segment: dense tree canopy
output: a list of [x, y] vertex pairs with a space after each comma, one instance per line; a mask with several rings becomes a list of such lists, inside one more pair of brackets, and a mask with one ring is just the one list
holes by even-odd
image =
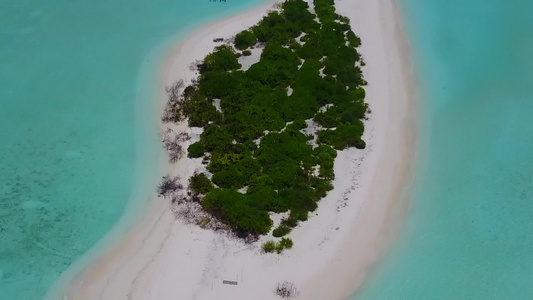
[[[207, 156], [207, 168], [213, 175], [210, 181], [204, 174], [196, 174], [190, 181], [194, 192], [206, 195], [200, 202], [204, 209], [231, 227], [241, 236], [264, 234], [271, 230], [272, 222], [267, 212], [290, 212], [274, 232], [277, 237], [285, 235], [301, 221], [306, 220], [309, 212], [316, 210], [318, 200], [332, 189], [336, 151], [351, 147], [364, 148], [365, 144], [361, 137], [364, 130], [363, 121], [367, 108], [364, 102], [364, 81], [359, 67], [361, 58], [356, 48], [361, 42], [350, 28], [348, 19], [336, 14], [332, 0], [314, 0], [314, 15], [308, 8], [308, 4], [301, 0], [286, 0], [279, 11], [270, 12], [255, 26], [236, 35], [234, 45], [219, 46], [199, 64], [200, 76], [195, 84], [187, 88], [187, 96], [182, 109], [191, 126], [203, 127], [200, 141], [191, 145], [188, 150], [191, 157]], [[241, 70], [236, 50], [246, 50], [258, 42], [264, 43], [260, 61], [254, 64], [246, 71]], [[313, 121], [319, 126], [315, 134], [318, 145], [313, 144], [314, 137], [303, 133]], [[212, 104], [214, 99], [220, 99], [221, 112]]]
[[235, 47], [236, 49], [243, 50], [248, 48], [252, 46], [257, 42], [257, 38], [255, 36], [251, 31], [246, 30], [241, 32], [235, 36]]

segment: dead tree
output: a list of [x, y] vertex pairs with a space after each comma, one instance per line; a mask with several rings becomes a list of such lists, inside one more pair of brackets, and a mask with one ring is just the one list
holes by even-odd
[[285, 282], [279, 283], [278, 283], [274, 292], [283, 299], [290, 299], [298, 296], [299, 292], [293, 282], [283, 281]]
[[203, 64], [203, 62], [204, 61], [196, 59], [198, 60], [194, 60], [196, 61], [190, 63], [189, 66], [189, 70], [192, 71], [197, 71], [199, 70], [199, 66]]
[[162, 141], [166, 150], [168, 151], [169, 155], [169, 162], [174, 163], [180, 159], [181, 159], [184, 153], [183, 144], [186, 141], [190, 140], [189, 134], [185, 132], [181, 132], [174, 135], [170, 138], [170, 131], [166, 131], [168, 132], [163, 135]]
[[166, 87], [165, 90], [167, 93], [169, 97], [169, 102], [175, 102], [179, 101], [180, 94], [182, 89], [184, 88], [185, 84], [183, 80], [184, 79], [181, 79], [177, 81], [169, 87]]
[[182, 94], [182, 100], [185, 101], [189, 99], [194, 93], [195, 91], [196, 93], [196, 88], [194, 84], [190, 84], [192, 85], [187, 86], [184, 90]]
[[173, 146], [172, 147], [168, 149], [169, 156], [169, 160], [171, 163], [175, 163], [176, 162], [180, 159], [182, 158], [184, 150], [183, 149], [182, 145], [178, 144], [173, 144]]
[[162, 122], [172, 122], [181, 121], [183, 117], [182, 114], [180, 102], [180, 95], [185, 85], [184, 80], [180, 79], [170, 86], [165, 88], [165, 90], [168, 95], [168, 100], [162, 118]]
[[171, 195], [175, 192], [183, 189], [183, 185], [179, 182], [180, 178], [178, 177], [172, 177], [169, 175], [167, 175], [162, 178], [162, 181], [157, 188], [159, 196], [167, 197], [167, 196]]

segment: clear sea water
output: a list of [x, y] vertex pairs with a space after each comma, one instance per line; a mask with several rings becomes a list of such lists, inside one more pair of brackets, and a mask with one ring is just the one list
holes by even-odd
[[[210, 20], [256, 5], [264, 0], [229, 0], [225, 3], [213, 3], [208, 0], [157, 0], [75, 1], [0, 0], [0, 294], [2, 299], [40, 299], [64, 270], [98, 242], [119, 220], [132, 196], [146, 197], [157, 180], [149, 177], [155, 170], [158, 148], [152, 103], [151, 92], [159, 64], [153, 48]], [[533, 299], [533, 16], [533, 2], [524, 0], [497, 1], [493, 0], [400, 0], [421, 84], [422, 130], [414, 192], [400, 237], [354, 300], [513, 299]]]
[[533, 16], [533, 1], [521, 0], [500, 1], [496, 0], [400, 0], [416, 66], [421, 82], [421, 137], [414, 192], [400, 237], [384, 260], [370, 277], [362, 289], [352, 300], [433, 300], [437, 299], [514, 300], [533, 300]]
[[154, 95], [157, 72], [162, 56], [153, 53], [163, 54], [169, 40], [178, 38], [203, 23], [256, 5], [264, 0], [228, 0], [222, 3], [205, 0], [128, 0], [102, 1], [74, 0], [70, 1], [0, 0], [0, 299], [12, 300], [41, 299], [63, 271], [92, 247], [113, 227], [123, 214], [129, 201], [134, 196], [145, 200], [158, 179], [154, 177], [159, 147], [157, 140]]

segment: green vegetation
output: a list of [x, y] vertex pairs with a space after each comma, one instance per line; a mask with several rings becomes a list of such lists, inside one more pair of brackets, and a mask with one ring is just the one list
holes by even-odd
[[[356, 48], [361, 40], [351, 31], [348, 19], [336, 14], [332, 0], [314, 0], [316, 16], [308, 10], [308, 6], [303, 0], [287, 0], [282, 5], [282, 10], [271, 12], [252, 28], [236, 35], [234, 47], [247, 55], [248, 48], [258, 42], [264, 43], [260, 61], [245, 71], [240, 70], [236, 50], [231, 46], [219, 46], [198, 65], [200, 76], [194, 84], [186, 88], [186, 96], [178, 111], [188, 118], [189, 125], [204, 128], [199, 141], [188, 147], [190, 157], [204, 157], [208, 169], [213, 175], [211, 181], [201, 173], [191, 178], [191, 189], [196, 193], [206, 195], [201, 201], [203, 208], [243, 237], [268, 233], [273, 225], [268, 212], [288, 212], [288, 217], [272, 232], [275, 237], [285, 236], [301, 221], [307, 220], [308, 214], [317, 208], [317, 203], [333, 187], [335, 151], [351, 147], [364, 148], [365, 144], [361, 137], [364, 130], [363, 121], [368, 108], [364, 101], [364, 82], [358, 62], [362, 60]], [[268, 242], [262, 246], [266, 253], [292, 247], [292, 240], [284, 238], [279, 244]], [[311, 120], [322, 127], [317, 133], [303, 134]], [[214, 99], [220, 99], [221, 113], [212, 104]], [[311, 144], [317, 135], [318, 147]]]
[[189, 187], [191, 191], [195, 194], [204, 194], [204, 195], [210, 192], [214, 187], [210, 180], [202, 173], [198, 173], [200, 174], [196, 174], [189, 179]]
[[203, 63], [199, 67], [201, 73], [213, 72], [220, 71], [227, 71], [234, 70], [240, 68], [235, 52], [232, 48], [225, 45], [223, 45], [215, 48], [214, 52], [206, 56]]
[[292, 228], [286, 225], [282, 224], [281, 225], [277, 227], [277, 228], [273, 230], [273, 236], [276, 237], [282, 237], [288, 234], [292, 229]]
[[246, 49], [254, 45], [257, 41], [257, 39], [253, 33], [247, 30], [245, 30], [236, 35], [235, 38], [234, 45], [235, 43], [235, 48], [242, 50]]
[[204, 155], [205, 149], [203, 144], [199, 142], [197, 142], [190, 145], [187, 150], [189, 154], [191, 157], [196, 158], [200, 157]]
[[272, 221], [269, 217], [267, 211], [259, 209], [249, 204], [248, 197], [236, 191], [228, 189], [214, 189], [203, 198], [201, 203], [204, 209], [234, 228], [239, 235], [244, 236], [251, 234], [255, 235], [268, 233], [272, 225]]
[[359, 119], [357, 124], [351, 125], [340, 124], [335, 130], [326, 130], [319, 132], [318, 137], [318, 142], [332, 145], [336, 149], [341, 150], [347, 147], [356, 147], [360, 149], [364, 149], [366, 144], [362, 141], [360, 137], [363, 132], [363, 124]]
[[262, 249], [264, 253], [271, 253], [275, 251], [276, 251], [277, 246], [275, 242], [273, 241], [267, 241], [262, 245]]
[[282, 238], [280, 242], [279, 241], [279, 245], [283, 247], [284, 248], [288, 249], [292, 248], [293, 244], [293, 241], [291, 239], [287, 238]]
[[283, 252], [284, 249], [288, 249], [292, 248], [293, 244], [292, 240], [288, 238], [283, 238], [277, 243], [273, 241], [269, 241], [265, 242], [262, 246], [262, 249], [264, 253], [271, 253], [275, 252], [279, 254]]

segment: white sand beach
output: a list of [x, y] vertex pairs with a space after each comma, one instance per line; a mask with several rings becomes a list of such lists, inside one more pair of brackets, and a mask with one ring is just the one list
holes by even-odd
[[[365, 150], [352, 149], [341, 151], [335, 161], [334, 189], [320, 201], [318, 209], [289, 234], [295, 246], [281, 254], [261, 254], [260, 243], [273, 238], [263, 237], [256, 243], [250, 245], [215, 232], [184, 224], [176, 218], [167, 199], [158, 198], [155, 193], [143, 216], [119, 239], [106, 251], [64, 280], [63, 284], [48, 295], [50, 299], [249, 299], [280, 299], [273, 292], [277, 282], [292, 281], [300, 291], [298, 299], [345, 299], [361, 285], [372, 266], [384, 253], [396, 234], [407, 206], [406, 200], [412, 175], [416, 137], [415, 102], [409, 47], [403, 31], [399, 13], [394, 0], [336, 0], [337, 12], [350, 18], [353, 31], [362, 38], [361, 52], [366, 63], [363, 72], [368, 84], [365, 88], [371, 112], [365, 126], [364, 140], [368, 143]], [[192, 33], [176, 45], [168, 54], [161, 69], [161, 112], [166, 101], [163, 89], [180, 79], [190, 80], [196, 76], [189, 68], [190, 63], [205, 56], [216, 46], [214, 38], [228, 38], [258, 22], [276, 2], [271, 2], [241, 14], [212, 23]], [[164, 169], [172, 169], [172, 174], [187, 178], [197, 169], [202, 167], [199, 159], [182, 159], [170, 166], [163, 157]], [[191, 132], [185, 123], [171, 128], [176, 131]], [[224, 285], [223, 280], [237, 281], [238, 285]], [[162, 132], [167, 128], [162, 124]]]

